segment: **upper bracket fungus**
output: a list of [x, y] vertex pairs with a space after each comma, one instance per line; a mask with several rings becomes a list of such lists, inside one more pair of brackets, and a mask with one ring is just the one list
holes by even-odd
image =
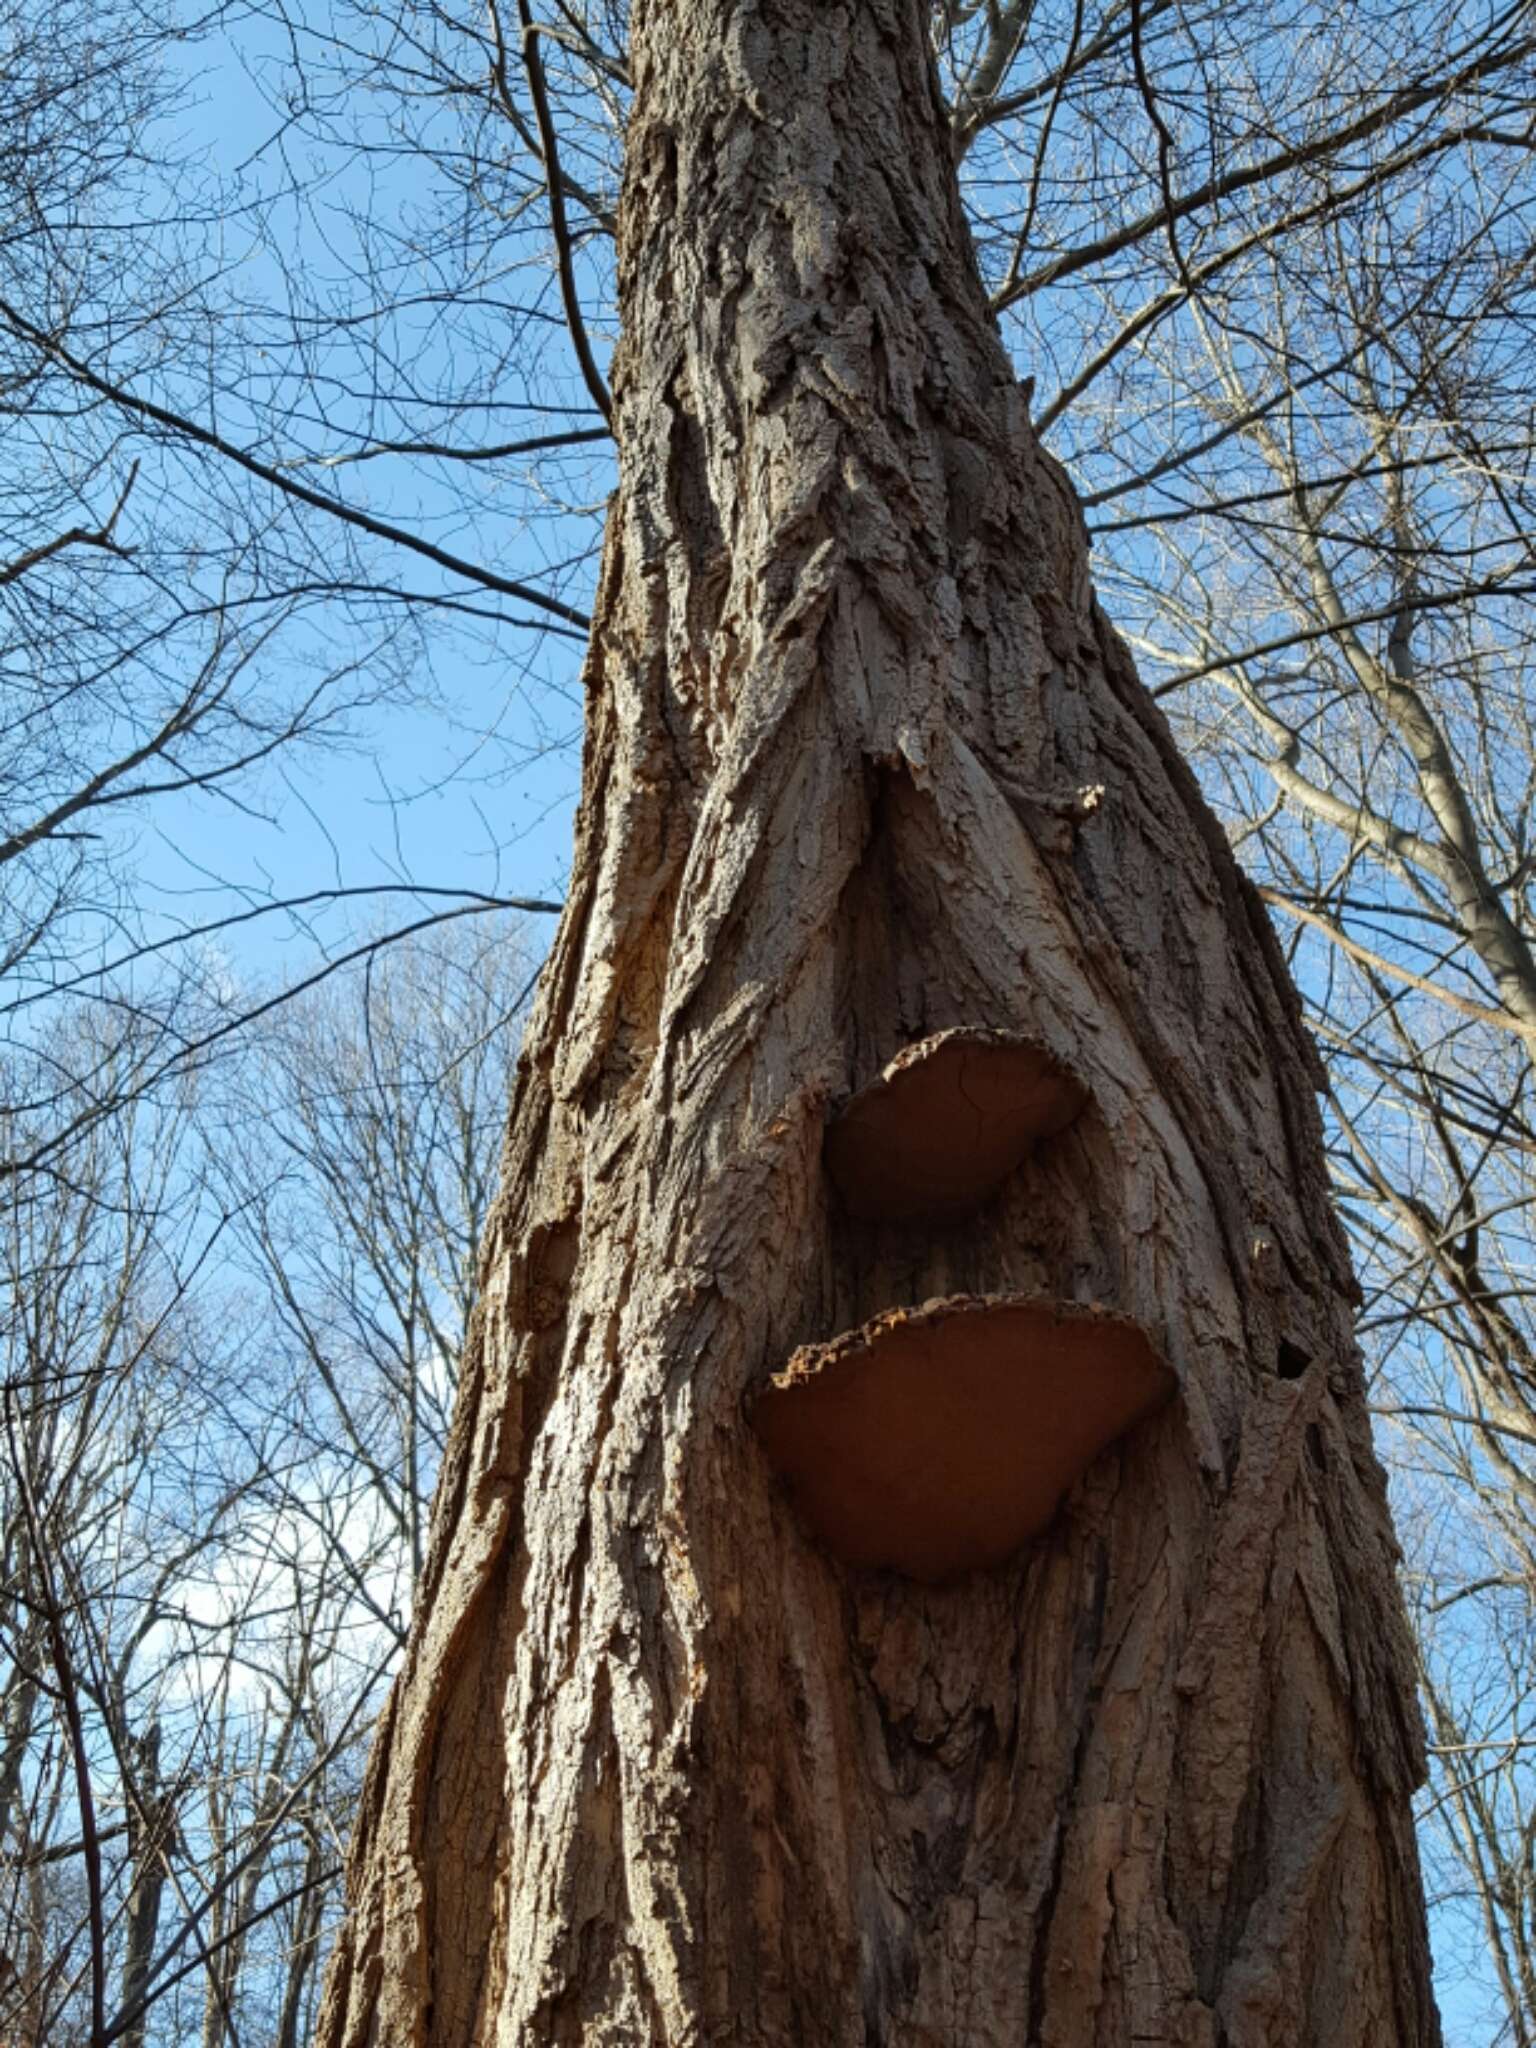
[[1049, 1524], [1066, 1492], [1102, 1449], [1169, 1400], [1177, 1381], [1138, 1323], [1107, 1310], [1031, 1296], [956, 1296], [889, 1312], [825, 1345], [801, 1347], [760, 1397], [753, 1416], [758, 1435], [805, 1522], [830, 1552], [858, 1568], [886, 1567], [930, 1583], [999, 1563]]
[[964, 1210], [987, 1198], [1039, 1142], [1068, 1126], [1088, 1100], [1085, 1086], [1044, 1047], [1016, 1034], [962, 1027], [919, 1041], [895, 1057], [878, 1078], [853, 1096], [829, 1126], [824, 1150], [828, 1169], [851, 1212], [866, 1219], [890, 1220]]

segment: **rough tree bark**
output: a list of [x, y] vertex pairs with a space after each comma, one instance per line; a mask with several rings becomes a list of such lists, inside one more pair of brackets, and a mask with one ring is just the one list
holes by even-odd
[[[329, 2047], [590, 2042], [815, 2044], [1414, 2048], [1437, 2041], [1410, 1808], [1422, 1748], [1384, 1500], [1351, 1335], [1352, 1280], [1324, 1181], [1314, 1059], [1269, 925], [1094, 598], [1074, 495], [1038, 445], [977, 281], [919, 0], [638, 0], [620, 262], [623, 341], [613, 380], [621, 461], [591, 652], [583, 794], [570, 898], [520, 1064], [500, 1202], [411, 1645], [371, 1765], [319, 2037]], [[1179, 1398], [1091, 1466], [1046, 1534], [1006, 1564], [936, 1585], [839, 1564], [790, 1508], [751, 1425], [752, 1402], [794, 1349], [935, 1296], [1005, 1292], [1104, 1304], [1140, 1321], [1179, 1376]], [[826, 1117], [907, 1044], [958, 1025], [1010, 1030], [1053, 1050], [1087, 1084], [1089, 1108], [970, 1216], [885, 1224], [849, 1216], [823, 1167]]]

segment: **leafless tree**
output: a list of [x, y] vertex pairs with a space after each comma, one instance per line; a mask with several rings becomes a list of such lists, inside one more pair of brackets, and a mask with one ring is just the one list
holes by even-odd
[[1178, 462], [1131, 452], [1090, 503], [1118, 609], [1286, 936], [1328, 1065], [1336, 1182], [1366, 1290], [1361, 1326], [1375, 1369], [1374, 1400], [1401, 1483], [1434, 1744], [1425, 1836], [1434, 1850], [1446, 1960], [1481, 1944], [1498, 1986], [1496, 2036], [1526, 2042], [1536, 2025], [1528, 1886], [1529, 1757], [1522, 1731], [1533, 1611], [1530, 1134], [1526, 1104], [1534, 1011], [1529, 876], [1531, 645], [1531, 103], [1527, 71], [1491, 71], [1501, 45], [1493, 34], [1467, 57], [1485, 67], [1451, 130], [1422, 129], [1409, 166], [1333, 215], [1251, 248], [1178, 322], [1144, 338], [1103, 425], [1159, 403], [1176, 404], [1185, 454]]
[[510, 1053], [538, 959], [521, 925], [506, 919], [477, 918], [398, 943], [354, 973], [286, 1006], [252, 1042], [222, 1109], [223, 1168], [254, 1285], [269, 1298], [286, 1368], [295, 1442], [320, 1465], [335, 1459], [346, 1472], [354, 1516], [378, 1515], [404, 1570], [383, 1608], [401, 1634], [422, 1560], [430, 1488], [443, 1452], [483, 1233], [489, 1216], [507, 1096]]
[[516, 926], [465, 919], [380, 953], [262, 1021], [211, 1085], [183, 1095], [177, 1114], [145, 1104], [90, 1123], [62, 1155], [47, 1201], [17, 1178], [7, 1207], [3, 1528], [0, 1850], [6, 1874], [0, 1942], [15, 1974], [0, 1991], [0, 2038], [153, 2044], [198, 2035], [211, 2048], [255, 2037], [291, 2045], [307, 2037], [366, 1731], [399, 1644], [441, 1443], [533, 957]]
[[[1362, 1272], [1373, 1397], [1400, 1488], [1433, 1746], [1425, 1825], [1442, 1895], [1490, 1955], [1507, 2038], [1533, 2036], [1520, 1707], [1530, 1600], [1529, 1051], [1529, 703], [1531, 22], [1521, 6], [1173, 7], [1164, 0], [947, 0], [932, 19], [972, 237], [1038, 424], [1084, 499], [1100, 586], [1278, 920], [1328, 1063], [1334, 1178]], [[141, 11], [114, 37], [60, 6], [10, 10], [0, 272], [5, 766], [0, 772], [9, 1165], [51, 1203], [87, 1124], [177, 1086], [278, 990], [231, 1005], [222, 960], [185, 951], [167, 978], [135, 884], [127, 821], [202, 789], [259, 802], [268, 750], [358, 731], [377, 697], [433, 662], [472, 662], [492, 698], [473, 735], [520, 760], [570, 737], [609, 455], [614, 223], [631, 62], [625, 9], [558, 0], [479, 12], [283, 7], [186, 24], [240, 53], [273, 112], [272, 142], [223, 178], [154, 156], [154, 56], [172, 25]], [[299, 1178], [336, 1135], [314, 1114], [282, 1180], [244, 1164], [264, 1195], [237, 1219], [253, 1300], [280, 1273], [297, 1289], [280, 1328], [285, 1370], [326, 1333], [367, 1385], [377, 1542], [421, 1547], [414, 1470], [431, 1471], [447, 1387], [415, 1372], [458, 1315], [457, 1280], [377, 1336], [358, 1313], [379, 1281], [366, 1246], [352, 1270], [317, 1271], [297, 1219], [321, 1213]], [[84, 1001], [155, 1030], [62, 1032], [43, 1022]], [[78, 1865], [34, 1865], [31, 1886], [78, 1887]], [[174, 185], [180, 237], [146, 234]], [[306, 1427], [343, 1417], [320, 1377]], [[325, 1540], [340, 1560], [358, 1525], [335, 1522]], [[67, 59], [80, 89], [51, 90]]]
[[[616, 274], [623, 321], [611, 402], [621, 457], [587, 666], [589, 720], [573, 881], [513, 1104], [506, 1170], [410, 1643], [376, 1751], [319, 2038], [340, 2048], [387, 2031], [467, 2044], [496, 2037], [878, 2039], [1341, 2038], [1435, 2040], [1406, 1799], [1417, 1769], [1408, 1671], [1327, 1204], [1310, 1071], [1269, 933], [1091, 596], [1077, 511], [1006, 360], [963, 225], [953, 168], [971, 110], [941, 97], [920, 6], [682, 3], [636, 10]], [[1183, 1376], [1190, 1434], [1151, 1431], [1036, 1552], [956, 1534], [975, 1476], [921, 1391], [975, 1363], [966, 1338], [1042, 1293], [1155, 1326]], [[1014, 1180], [966, 1180], [972, 1214], [888, 1156], [841, 1174], [827, 1118], [850, 1099], [847, 1147], [957, 1048], [1014, 1032], [1082, 1077], [1099, 1134]], [[849, 1399], [836, 1460], [795, 1459], [767, 1419], [836, 1385]], [[993, 6], [950, 21], [983, 62], [972, 91], [999, 87], [1026, 22]], [[541, 62], [524, 62], [556, 244], [562, 215]], [[1120, 47], [1141, 110], [1147, 49], [1134, 8]], [[817, 1543], [771, 1485], [777, 1445]], [[962, 1153], [963, 1114], [913, 1121]], [[1369, 1681], [1342, 1645], [1369, 1640], [1382, 1659]]]

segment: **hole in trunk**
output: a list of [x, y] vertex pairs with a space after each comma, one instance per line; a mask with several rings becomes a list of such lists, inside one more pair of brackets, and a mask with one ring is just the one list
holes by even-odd
[[1297, 1380], [1303, 1376], [1312, 1362], [1312, 1354], [1287, 1338], [1280, 1342], [1276, 1369], [1279, 1377], [1289, 1380]]

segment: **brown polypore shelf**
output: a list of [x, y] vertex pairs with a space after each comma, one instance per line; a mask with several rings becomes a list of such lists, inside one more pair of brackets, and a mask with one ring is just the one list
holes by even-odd
[[753, 1413], [757, 1433], [806, 1525], [831, 1553], [855, 1567], [887, 1567], [930, 1583], [1000, 1562], [1048, 1525], [1065, 1493], [1103, 1448], [1169, 1400], [1177, 1382], [1139, 1324], [1110, 1311], [1031, 1296], [957, 1296], [887, 1313], [826, 1345], [802, 1347], [765, 1390]]
[[828, 1128], [825, 1150], [827, 1168], [852, 1213], [867, 1219], [889, 1220], [963, 1210], [987, 1198], [1039, 1142], [1066, 1127], [1088, 1100], [1085, 1086], [1042, 1046], [1012, 1033], [959, 1028], [926, 1039], [902, 1051], [876, 1080], [854, 1095]]

